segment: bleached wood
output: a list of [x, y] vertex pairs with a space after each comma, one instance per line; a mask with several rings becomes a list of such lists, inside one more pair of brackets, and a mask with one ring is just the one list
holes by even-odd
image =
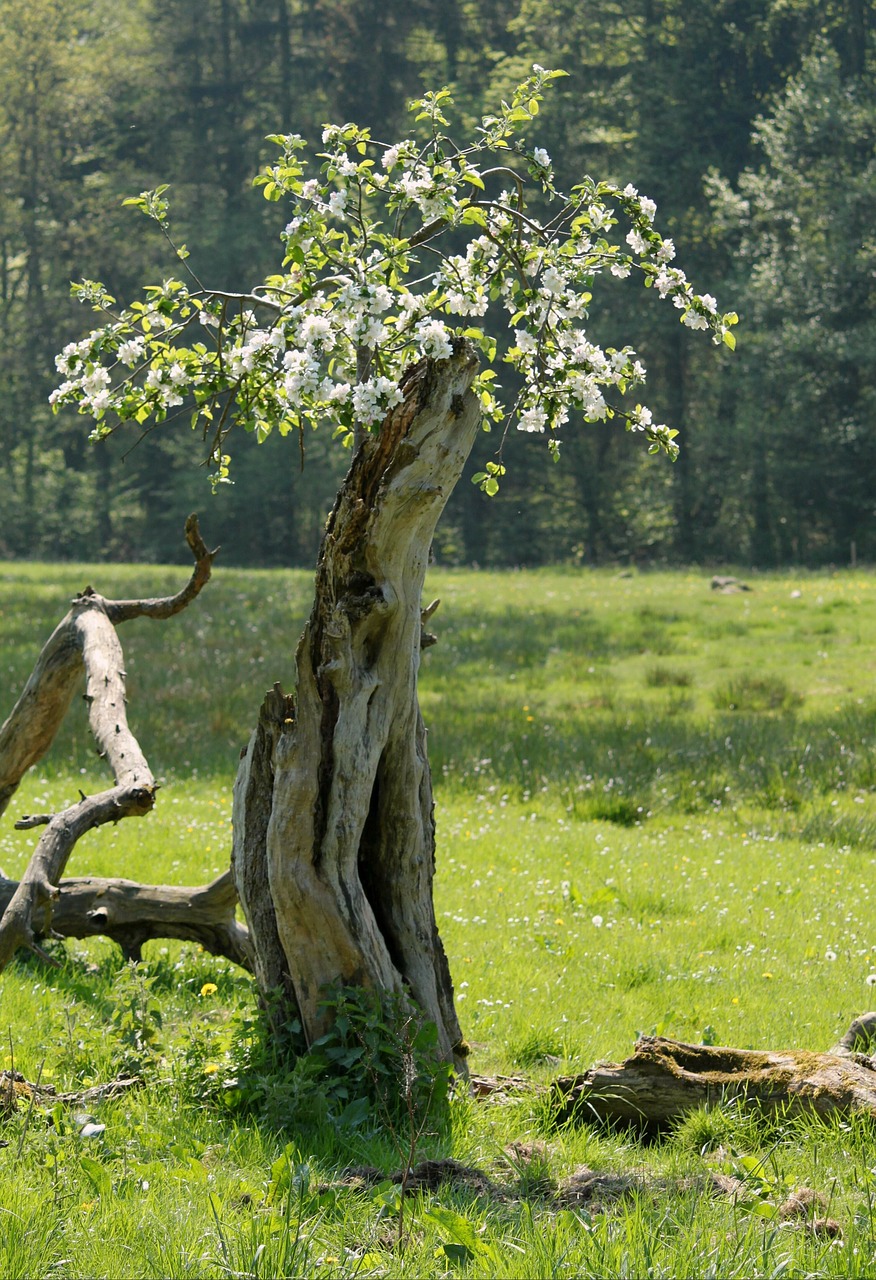
[[[358, 450], [328, 523], [317, 570], [315, 603], [296, 654], [297, 689], [275, 740], [271, 775], [271, 816], [264, 837], [264, 857], [280, 943], [306, 1035], [311, 1042], [327, 1028], [326, 989], [336, 982], [409, 992], [439, 1031], [441, 1053], [449, 1058], [461, 1040], [449, 970], [436, 925], [433, 904], [434, 820], [425, 730], [416, 698], [422, 634], [422, 590], [434, 528], [472, 447], [480, 421], [479, 403], [470, 389], [478, 363], [469, 345], [460, 343], [449, 361], [421, 361], [402, 381], [403, 402], [390, 413], [376, 436], [368, 436]], [[235, 875], [241, 896], [246, 894], [245, 851], [236, 840]], [[248, 790], [256, 738], [242, 761], [238, 796]]]
[[[117, 943], [128, 959], [139, 960], [142, 946], [148, 940], [175, 939], [197, 942], [212, 954], [224, 956], [246, 969], [252, 969], [251, 947], [247, 927], [236, 920], [237, 895], [229, 870], [208, 885], [193, 887], [143, 884], [120, 878], [81, 877], [61, 880], [52, 910], [51, 931], [54, 936], [81, 938], [104, 935]], [[10, 903], [18, 883], [0, 876], [0, 915]]]
[[175, 597], [113, 603], [89, 588], [73, 600], [70, 610], [48, 640], [15, 707], [0, 730], [0, 814], [6, 808], [27, 769], [49, 748], [84, 670], [90, 727], [100, 755], [108, 761], [115, 786], [96, 795], [85, 796], [59, 813], [41, 816], [45, 827], [23, 875], [0, 917], [0, 971], [22, 946], [42, 954], [35, 935], [51, 933], [52, 905], [58, 894], [57, 886], [76, 842], [93, 827], [151, 811], [157, 786], [145, 757], [127, 721], [124, 658], [114, 623], [138, 616], [170, 617], [193, 600], [209, 579], [215, 552], [208, 551], [201, 537], [196, 517], [188, 517], [186, 539], [196, 561], [189, 583]]

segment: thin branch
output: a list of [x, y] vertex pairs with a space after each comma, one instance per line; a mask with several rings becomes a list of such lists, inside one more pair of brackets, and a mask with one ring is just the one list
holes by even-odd
[[181, 611], [194, 600], [209, 580], [213, 562], [220, 548], [209, 551], [200, 533], [197, 515], [191, 514], [186, 521], [185, 532], [186, 541], [196, 561], [190, 580], [184, 588], [173, 596], [138, 600], [116, 601], [102, 600], [103, 606], [107, 616], [114, 625], [132, 618], [143, 616], [159, 619], [166, 619]]

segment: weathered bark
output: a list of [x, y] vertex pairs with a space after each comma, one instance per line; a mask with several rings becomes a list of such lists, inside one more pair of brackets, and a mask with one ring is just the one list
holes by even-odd
[[58, 814], [23, 819], [20, 826], [46, 825], [23, 877], [5, 907], [0, 922], [0, 971], [22, 946], [42, 954], [35, 935], [51, 933], [52, 905], [58, 894], [58, 883], [76, 842], [91, 828], [126, 817], [143, 815], [153, 807], [156, 785], [146, 760], [126, 720], [124, 658], [114, 625], [139, 615], [166, 619], [182, 609], [197, 595], [209, 578], [215, 552], [208, 551], [200, 535], [195, 516], [186, 524], [186, 539], [197, 561], [188, 585], [170, 598], [112, 602], [88, 588], [72, 602], [71, 609], [48, 640], [14, 709], [0, 730], [0, 814], [6, 808], [27, 769], [48, 750], [84, 670], [90, 726], [100, 755], [108, 760], [115, 780], [113, 788], [81, 800]]
[[738, 1099], [746, 1106], [768, 1113], [820, 1115], [863, 1113], [876, 1116], [876, 1059], [854, 1050], [860, 1045], [869, 1047], [875, 1015], [867, 1015], [855, 1021], [845, 1039], [828, 1054], [796, 1050], [760, 1051], [687, 1044], [649, 1035], [638, 1039], [633, 1055], [620, 1064], [599, 1064], [581, 1075], [555, 1080], [552, 1090], [560, 1116], [638, 1123], [656, 1128], [677, 1120], [693, 1109]]
[[421, 595], [434, 528], [473, 445], [480, 419], [478, 401], [470, 389], [478, 364], [469, 345], [460, 343], [447, 361], [425, 360], [408, 370], [401, 384], [404, 399], [357, 451], [328, 523], [318, 564], [314, 607], [296, 652], [297, 689], [294, 701], [278, 689], [267, 699], [259, 725], [241, 761], [235, 800], [234, 875], [252, 933], [256, 972], [263, 987], [290, 984], [308, 1041], [324, 1033], [329, 1015], [322, 1004], [327, 988], [338, 982], [408, 992], [438, 1028], [441, 1053], [449, 1058], [461, 1042], [449, 970], [436, 925], [432, 900], [434, 865], [433, 805], [424, 726], [416, 699], [422, 628]]
[[295, 707], [278, 684], [266, 696], [249, 746], [242, 754], [234, 788], [232, 818], [233, 831], [232, 870], [252, 941], [253, 967], [261, 993], [281, 991], [291, 1004], [295, 999], [284, 951], [280, 942], [270, 888], [265, 850], [273, 800], [273, 762], [274, 748], [286, 722], [291, 722]]
[[[238, 899], [230, 872], [226, 872], [208, 885], [193, 887], [143, 884], [128, 880], [85, 877], [62, 880], [52, 908], [51, 936], [82, 938], [105, 935], [120, 946], [126, 959], [140, 960], [142, 944], [152, 939], [172, 938], [200, 943], [211, 954], [223, 956], [246, 969], [252, 969], [251, 951], [248, 930], [234, 918]], [[5, 911], [17, 888], [17, 881], [0, 877], [0, 916]]]

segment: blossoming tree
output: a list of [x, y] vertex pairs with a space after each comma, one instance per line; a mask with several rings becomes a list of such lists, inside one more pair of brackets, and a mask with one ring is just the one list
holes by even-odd
[[[76, 291], [102, 315], [101, 326], [57, 358], [64, 380], [51, 399], [94, 417], [97, 440], [126, 423], [145, 425], [185, 412], [207, 441], [215, 485], [229, 480], [231, 430], [243, 427], [257, 438], [327, 427], [355, 452], [325, 530], [311, 617], [297, 646], [295, 696], [275, 685], [241, 760], [234, 797], [233, 875], [250, 930], [253, 965], [262, 990], [281, 988], [311, 1041], [325, 1029], [324, 990], [335, 981], [409, 992], [437, 1027], [441, 1052], [448, 1058], [461, 1046], [452, 985], [433, 910], [434, 821], [425, 732], [416, 699], [421, 646], [430, 643], [421, 596], [432, 534], [482, 424], [543, 434], [555, 460], [572, 419], [616, 419], [644, 437], [651, 451], [676, 455], [675, 434], [632, 397], [646, 373], [631, 347], [602, 349], [587, 329], [591, 294], [601, 277], [636, 274], [679, 310], [682, 323], [732, 347], [735, 314], [719, 315], [713, 297], [697, 294], [673, 262], [676, 248], [654, 228], [655, 205], [634, 189], [585, 179], [565, 193], [557, 188], [550, 156], [522, 139], [555, 72], [537, 67], [496, 114], [484, 118], [473, 143], [459, 147], [449, 134], [447, 89], [414, 103], [423, 136], [388, 146], [353, 124], [325, 128], [319, 176], [307, 178], [300, 136], [274, 136], [280, 158], [256, 179], [267, 199], [291, 205], [282, 270], [245, 294], [210, 289], [191, 272], [147, 289], [145, 299], [121, 310], [100, 283], [84, 282]], [[131, 200], [160, 225], [182, 263], [189, 254], [172, 243], [164, 188]], [[475, 482], [495, 494], [505, 469], [501, 448]], [[500, 351], [516, 391], [504, 398], [494, 366]]]

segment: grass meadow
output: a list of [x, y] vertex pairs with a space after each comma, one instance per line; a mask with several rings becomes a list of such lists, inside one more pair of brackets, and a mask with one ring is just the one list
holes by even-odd
[[[426, 590], [443, 601], [432, 623], [440, 642], [424, 655], [421, 694], [435, 782], [439, 849], [435, 900], [475, 1072], [524, 1074], [539, 1082], [629, 1053], [639, 1031], [733, 1046], [827, 1049], [876, 998], [876, 575], [858, 570], [819, 575], [755, 575], [750, 593], [716, 595], [703, 572], [538, 571], [501, 574], [434, 570]], [[397, 1189], [339, 1175], [349, 1165], [398, 1170], [405, 1131], [389, 1131], [376, 1112], [340, 1110], [311, 1071], [278, 1076], [257, 1023], [251, 980], [231, 965], [184, 945], [148, 943], [142, 965], [126, 965], [110, 942], [54, 943], [59, 971], [22, 957], [0, 978], [0, 1061], [68, 1091], [138, 1068], [145, 1086], [88, 1114], [22, 1108], [2, 1121], [0, 1160], [0, 1273], [5, 1277], [491, 1276], [872, 1276], [876, 1270], [876, 1124], [760, 1120], [729, 1106], [696, 1115], [656, 1139], [581, 1123], [558, 1126], [540, 1095], [492, 1105], [456, 1096], [417, 1142], [416, 1158], [453, 1156], [488, 1180], [451, 1182], [409, 1198], [399, 1232]], [[93, 833], [77, 847], [68, 872], [198, 884], [228, 866], [233, 771], [265, 689], [291, 677], [294, 646], [309, 605], [308, 573], [222, 570], [188, 612], [164, 624], [140, 620], [123, 627], [131, 724], [163, 786], [154, 814]], [[0, 564], [0, 719], [9, 711], [46, 636], [87, 581], [111, 597], [174, 591], [186, 570], [145, 566], [53, 566]], [[76, 703], [49, 756], [27, 776], [0, 829], [0, 867], [19, 874], [39, 833], [12, 829], [18, 813], [46, 811], [106, 783]], [[580, 1168], [641, 1175], [637, 1190], [598, 1211], [555, 1193]], [[776, 1215], [778, 1201], [800, 1186], [817, 1190], [842, 1234], [810, 1230]], [[713, 1196], [701, 1175], [714, 1166], [743, 1178], [746, 1196]]]

